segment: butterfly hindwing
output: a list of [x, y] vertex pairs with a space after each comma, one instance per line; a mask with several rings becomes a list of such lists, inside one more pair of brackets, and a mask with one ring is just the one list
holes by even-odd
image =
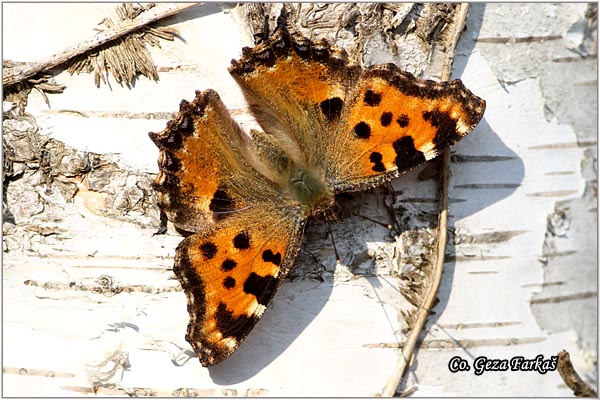
[[174, 271], [178, 277], [188, 298], [188, 310], [190, 317], [186, 339], [191, 344], [204, 366], [216, 364], [229, 356], [243, 341], [259, 319], [292, 265], [300, 245], [305, 220], [295, 209], [253, 208], [239, 212], [208, 229], [186, 238], [177, 248]]
[[330, 47], [326, 41], [313, 42], [304, 38], [294, 38], [281, 26], [278, 31], [266, 42], [251, 49], [245, 48], [241, 60], [233, 60], [229, 71], [241, 87], [255, 117], [267, 132], [276, 136], [278, 140], [290, 150], [291, 156], [300, 158], [309, 165], [317, 164], [326, 158], [331, 138], [328, 133], [338, 122], [346, 101], [346, 97], [357, 80], [360, 73], [360, 68], [351, 64], [344, 50]]
[[270, 183], [251, 166], [245, 153], [252, 149], [248, 138], [233, 120], [216, 92], [210, 89], [203, 92], [197, 92], [193, 102], [181, 101], [180, 110], [174, 120], [169, 122], [164, 130], [158, 133], [150, 133], [150, 137], [159, 148], [159, 173], [154, 184], [158, 197], [158, 204], [176, 226], [187, 231], [195, 232], [205, 228], [241, 209], [269, 200], [276, 192]]

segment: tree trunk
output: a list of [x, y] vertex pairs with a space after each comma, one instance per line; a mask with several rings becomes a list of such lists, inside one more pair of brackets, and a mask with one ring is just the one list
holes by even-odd
[[[40, 94], [32, 90], [23, 116], [16, 116], [16, 108], [4, 121], [4, 287], [4, 396], [68, 396], [97, 393], [101, 395], [373, 396], [380, 393], [393, 374], [422, 299], [414, 286], [431, 284], [427, 269], [435, 260], [438, 203], [437, 164], [431, 163], [394, 180], [390, 186], [351, 196], [342, 207], [396, 228], [392, 231], [361, 217], [346, 216], [332, 226], [341, 265], [337, 264], [324, 222], [311, 221], [296, 265], [258, 325], [230, 359], [210, 369], [202, 368], [184, 337], [188, 319], [186, 299], [172, 271], [174, 250], [183, 237], [169, 224], [165, 235], [154, 235], [161, 222], [151, 183], [157, 171], [158, 151], [146, 134], [162, 130], [182, 99], [193, 99], [194, 90], [216, 89], [240, 125], [249, 130], [253, 123], [239, 89], [226, 71], [231, 59], [240, 57], [242, 48], [264, 39], [281, 13], [282, 4], [224, 6], [209, 3], [194, 6], [159, 22], [178, 29], [182, 39], [149, 49], [160, 73], [157, 83], [140, 77], [130, 88], [116, 84], [110, 75], [97, 89], [91, 76], [56, 71], [55, 81], [67, 87], [63, 94], [49, 95], [49, 108]], [[451, 152], [449, 242], [437, 307], [429, 319], [408, 374], [397, 390], [421, 396], [569, 396], [557, 372], [449, 372], [448, 362], [458, 355], [471, 365], [479, 355], [494, 359], [553, 357], [563, 348], [569, 350], [576, 369], [585, 381], [596, 369], [596, 173], [597, 114], [595, 45], [589, 46], [593, 13], [585, 17], [586, 5], [510, 4], [473, 4], [456, 55], [454, 76], [489, 104], [483, 122]], [[286, 11], [298, 32], [312, 39], [326, 38], [363, 65], [392, 62], [418, 76], [439, 80], [448, 55], [451, 27], [456, 17], [455, 6], [430, 4], [289, 4]], [[102, 17], [112, 13], [112, 4], [5, 4], [4, 8], [5, 58], [28, 62], [40, 61], [82, 41]]]

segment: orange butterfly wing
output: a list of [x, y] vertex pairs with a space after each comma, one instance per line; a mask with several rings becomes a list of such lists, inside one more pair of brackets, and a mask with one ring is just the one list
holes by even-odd
[[[327, 206], [329, 193], [365, 189], [382, 183], [432, 158], [468, 134], [483, 116], [486, 102], [469, 92], [459, 80], [443, 84], [418, 79], [390, 64], [363, 69], [350, 63], [344, 50], [329, 47], [326, 41], [314, 43], [306, 39], [295, 39], [280, 25], [279, 31], [268, 41], [251, 49], [245, 47], [242, 59], [233, 61], [229, 71], [240, 85], [253, 112], [266, 133], [253, 132], [251, 142], [233, 121], [214, 90], [198, 93], [193, 103], [182, 103], [180, 112], [164, 131], [150, 136], [161, 150], [159, 160], [160, 172], [155, 183], [160, 206], [178, 227], [199, 232], [185, 239], [177, 250], [174, 270], [186, 291], [190, 321], [187, 338], [205, 366], [220, 362], [236, 349], [260, 317], [293, 263], [300, 244], [306, 216], [320, 211], [322, 205]], [[312, 196], [315, 187], [322, 196]]]
[[[160, 150], [159, 161], [159, 173], [154, 183], [160, 206], [175, 225], [186, 230], [199, 232], [182, 241], [176, 251], [174, 270], [187, 296], [190, 319], [186, 339], [191, 344], [204, 366], [216, 364], [229, 356], [240, 344], [258, 320], [293, 263], [300, 245], [305, 219], [299, 206], [282, 197], [281, 189], [256, 170], [251, 160], [256, 160], [247, 152], [256, 150], [228, 113], [215, 91], [208, 90], [197, 94], [193, 102], [182, 102], [179, 113], [162, 132], [149, 134]], [[270, 142], [264, 142], [262, 151], [269, 151]]]
[[243, 48], [243, 57], [239, 60], [233, 60], [229, 71], [241, 87], [254, 115], [265, 131], [275, 137], [300, 164], [315, 166], [331, 157], [331, 138], [329, 134], [338, 122], [345, 101], [360, 73], [360, 67], [351, 66], [345, 51], [329, 47], [326, 41], [314, 43], [306, 39], [292, 39], [288, 32], [280, 27], [279, 31], [268, 41], [253, 48]]
[[178, 277], [188, 298], [188, 310], [190, 317], [186, 338], [200, 358], [200, 362], [205, 366], [216, 364], [225, 359], [238, 348], [261, 316], [293, 264], [301, 243], [304, 221], [294, 209], [274, 208], [258, 209], [254, 208], [237, 213], [207, 230], [186, 238], [177, 248], [174, 271]]
[[419, 79], [391, 64], [373, 66], [364, 70], [351, 64], [343, 50], [329, 47], [325, 41], [313, 43], [307, 39], [295, 39], [280, 26], [278, 33], [269, 41], [251, 49], [245, 48], [242, 59], [233, 62], [230, 71], [242, 88], [258, 120], [269, 133], [287, 132], [291, 135], [303, 162], [310, 167], [319, 166], [324, 172], [326, 182], [336, 193], [366, 189], [375, 186], [393, 178], [436, 156], [465, 136], [478, 124], [485, 110], [485, 101], [474, 95], [458, 80], [442, 83]]
[[393, 64], [371, 66], [363, 72], [335, 134], [336, 141], [331, 152], [334, 156], [330, 168], [330, 181], [336, 192], [360, 190], [380, 184], [434, 158], [471, 132], [481, 119], [485, 109], [485, 101], [474, 95], [458, 80], [442, 83], [415, 78], [412, 74], [400, 70]]
[[216, 92], [210, 89], [203, 92], [196, 92], [196, 97], [192, 102], [182, 101], [179, 112], [173, 121], [168, 122], [166, 129], [157, 133], [150, 133], [150, 137], [159, 148], [159, 173], [153, 185], [158, 195], [158, 204], [176, 226], [187, 231], [195, 232], [208, 227], [239, 209], [243, 209], [253, 204], [260, 203], [279, 193], [253, 166], [246, 155], [251, 149], [251, 142], [232, 119]]

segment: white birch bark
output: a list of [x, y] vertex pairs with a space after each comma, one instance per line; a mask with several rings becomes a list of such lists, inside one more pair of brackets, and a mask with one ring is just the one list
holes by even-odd
[[[141, 78], [131, 90], [113, 83], [96, 88], [91, 76], [60, 73], [55, 79], [68, 87], [62, 95], [49, 95], [50, 107], [33, 91], [26, 110], [34, 116], [41, 134], [65, 144], [64, 158], [56, 158], [58, 142], [51, 142], [52, 188], [34, 156], [14, 164], [23, 174], [9, 183], [4, 225], [3, 290], [3, 395], [13, 396], [124, 395], [161, 395], [372, 396], [380, 392], [396, 363], [407, 323], [400, 313], [411, 308], [398, 291], [403, 282], [394, 274], [424, 257], [423, 241], [412, 242], [435, 217], [435, 181], [418, 181], [422, 168], [394, 181], [395, 201], [383, 190], [355, 196], [350, 206], [380, 221], [387, 221], [390, 203], [406, 231], [390, 237], [386, 229], [356, 218], [342, 220], [333, 227], [344, 266], [336, 266], [326, 231], [318, 223], [308, 231], [298, 264], [251, 335], [229, 360], [209, 370], [200, 366], [184, 338], [188, 319], [186, 300], [172, 271], [173, 255], [181, 236], [170, 227], [166, 235], [153, 235], [159, 224], [149, 185], [156, 170], [157, 151], [146, 132], [161, 130], [182, 98], [193, 99], [194, 90], [216, 89], [239, 122], [248, 127], [252, 123], [238, 89], [226, 70], [231, 59], [240, 57], [242, 46], [252, 46], [252, 34], [238, 9], [207, 3], [187, 10], [164, 21], [178, 28], [185, 41], [166, 42], [151, 50], [160, 72], [158, 83]], [[473, 5], [455, 64], [455, 75], [488, 104], [484, 122], [453, 150], [450, 210], [454, 242], [449, 249], [437, 307], [401, 391], [416, 388], [415, 396], [561, 396], [570, 395], [557, 373], [491, 372], [480, 375], [448, 372], [447, 362], [457, 354], [471, 363], [475, 357], [504, 358], [542, 354], [547, 358], [566, 348], [582, 376], [595, 373], [597, 252], [595, 195], [597, 126], [595, 60], [580, 58], [562, 62], [582, 40], [585, 5]], [[22, 61], [36, 61], [79, 42], [115, 5], [66, 3], [62, 4], [4, 4], [4, 58]], [[393, 61], [417, 74], [426, 69], [427, 54], [413, 35], [387, 37], [377, 26], [399, 27], [413, 6], [397, 4], [383, 10], [379, 22], [367, 19], [373, 5], [319, 7], [306, 4], [307, 34], [320, 35], [340, 27], [329, 22], [333, 14], [356, 29], [339, 29], [337, 43], [367, 64]], [[10, 122], [23, 133], [11, 137], [11, 145], [40, 150], [44, 139], [32, 140], [31, 124]]]

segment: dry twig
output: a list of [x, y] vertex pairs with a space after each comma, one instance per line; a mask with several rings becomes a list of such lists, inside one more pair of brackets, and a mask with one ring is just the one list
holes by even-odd
[[[430, 286], [416, 316], [411, 333], [404, 345], [395, 370], [381, 393], [385, 397], [390, 397], [394, 395], [412, 357], [421, 332], [432, 309], [436, 302], [438, 289], [441, 281], [447, 237], [447, 219], [450, 154], [447, 150], [442, 156], [443, 167], [440, 176], [439, 198], [438, 233], [437, 255]], [[453, 59], [457, 44], [465, 24], [469, 5], [465, 3], [461, 3], [456, 11], [456, 18], [453, 24], [453, 30], [451, 42], [447, 51], [442, 72], [442, 81], [446, 81], [450, 78]]]
[[[94, 73], [94, 82], [98, 88], [101, 82], [107, 83], [104, 77], [105, 73], [110, 72], [119, 84], [125, 83], [129, 87], [133, 84], [138, 73], [150, 79], [158, 80], [158, 71], [145, 44], [160, 47], [159, 39], [172, 41], [178, 33], [175, 28], [143, 26], [139, 29], [102, 45], [90, 52], [79, 55], [68, 62], [68, 70], [71, 74], [80, 73]], [[141, 6], [130, 3], [125, 3], [116, 7], [116, 11], [120, 21], [115, 24], [110, 18], [106, 18], [101, 22], [109, 30], [117, 29], [120, 25], [134, 20], [141, 14], [148, 11], [151, 5]]]
[[[66, 86], [53, 82], [52, 77], [49, 73], [41, 72], [24, 80], [8, 86], [4, 87], [3, 100], [5, 101], [14, 103], [17, 108], [17, 115], [24, 115], [27, 102], [28, 96], [32, 89], [38, 91], [42, 96], [46, 104], [49, 105], [49, 100], [45, 93], [62, 93]], [[26, 65], [26, 63], [20, 62], [14, 62], [10, 60], [3, 60], [3, 69], [21, 67]]]
[[557, 354], [558, 358], [557, 370], [565, 383], [573, 392], [576, 397], [592, 397], [597, 398], [598, 396], [597, 392], [581, 379], [575, 370], [571, 362], [569, 353], [565, 350], [563, 350]]
[[93, 37], [48, 58], [37, 62], [10, 69], [4, 69], [3, 86], [11, 85], [24, 80], [38, 73], [58, 66], [68, 61], [77, 56], [88, 52], [104, 44], [117, 39], [127, 34], [158, 20], [177, 13], [183, 10], [196, 5], [196, 3], [185, 3], [181, 4], [165, 4], [159, 5], [147, 10], [141, 14], [135, 20], [131, 20], [100, 32]]

